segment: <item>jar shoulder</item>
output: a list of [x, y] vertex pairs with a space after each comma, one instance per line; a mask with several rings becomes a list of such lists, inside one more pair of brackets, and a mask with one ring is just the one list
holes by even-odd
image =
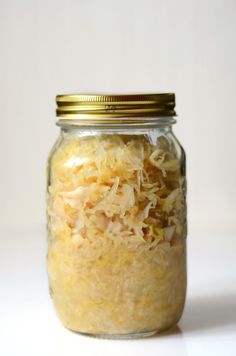
[[[75, 162], [77, 157], [102, 156], [102, 154], [107, 155], [111, 152], [117, 155], [119, 153], [123, 150], [130, 154], [134, 153], [137, 155], [142, 147], [145, 154], [159, 149], [164, 153], [173, 155], [176, 159], [180, 161], [185, 165], [186, 158], [185, 157], [185, 152], [181, 144], [175, 135], [171, 130], [167, 132], [162, 132], [158, 130], [150, 130], [138, 133], [136, 132], [125, 133], [121, 131], [119, 132], [112, 131], [111, 133], [97, 131], [82, 131], [70, 133], [61, 133], [50, 151], [48, 158], [48, 166], [52, 165], [52, 160], [56, 159], [63, 165], [73, 157]], [[70, 167], [70, 163], [66, 166]]]
[[180, 161], [181, 159], [186, 165], [186, 154], [184, 149], [182, 145], [174, 133], [171, 130], [171, 132], [167, 134], [167, 136], [171, 144], [172, 148], [172, 149], [176, 154], [176, 155]]

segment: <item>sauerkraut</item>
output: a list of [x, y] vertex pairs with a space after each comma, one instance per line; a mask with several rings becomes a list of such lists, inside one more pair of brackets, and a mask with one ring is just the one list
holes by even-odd
[[186, 286], [185, 245], [186, 230], [185, 217], [185, 190], [182, 164], [174, 147], [168, 140], [162, 137], [154, 144], [144, 135], [100, 135], [94, 136], [76, 136], [66, 135], [50, 159], [48, 198], [48, 223], [49, 233], [48, 270], [51, 294], [59, 317], [65, 326], [76, 331], [93, 334], [121, 334], [138, 333], [161, 330], [178, 321], [181, 315], [184, 303]]

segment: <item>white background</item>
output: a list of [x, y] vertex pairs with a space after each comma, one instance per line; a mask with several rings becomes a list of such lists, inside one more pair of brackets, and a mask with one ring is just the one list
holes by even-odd
[[[224, 354], [230, 354], [230, 334], [236, 339], [236, 305], [233, 301], [236, 296], [236, 138], [236, 0], [230, 0], [82, 0], [0, 0], [0, 118], [1, 122], [0, 139], [0, 211], [1, 239], [0, 260], [3, 277], [0, 306], [4, 312], [5, 318], [5, 346], [19, 333], [23, 347], [18, 350], [6, 352], [2, 355], [26, 355], [26, 341], [21, 333], [30, 327], [33, 336], [34, 327], [38, 338], [46, 329], [44, 323], [53, 328], [50, 314], [51, 307], [47, 293], [45, 269], [43, 257], [47, 248], [44, 244], [45, 204], [45, 166], [47, 155], [58, 134], [58, 129], [55, 125], [55, 95], [60, 93], [109, 92], [153, 92], [170, 91], [176, 93], [178, 122], [174, 129], [187, 152], [189, 225], [189, 308], [186, 312], [183, 326], [184, 332], [192, 329], [201, 336], [186, 349], [191, 355], [205, 334], [211, 337], [211, 326], [222, 327], [205, 355], [217, 354], [217, 341], [221, 335], [221, 345], [226, 345], [229, 353], [224, 350]], [[61, 348], [61, 354], [68, 349], [68, 345], [77, 344], [77, 339], [68, 339]], [[53, 343], [64, 335], [62, 330], [58, 334], [54, 331]], [[209, 304], [193, 304], [197, 297]], [[92, 354], [102, 346], [93, 342]], [[50, 355], [58, 354], [58, 349], [51, 349]], [[234, 329], [228, 330], [226, 325], [234, 323]], [[125, 353], [122, 345], [117, 352]], [[82, 337], [81, 344], [84, 348], [86, 343]], [[211, 307], [211, 294], [215, 298]], [[144, 341], [143, 350], [149, 345]], [[184, 340], [190, 340], [188, 332]], [[209, 322], [206, 317], [209, 308]], [[133, 352], [141, 346], [134, 346]], [[16, 326], [11, 331], [11, 324]], [[50, 340], [41, 339], [42, 343]]]

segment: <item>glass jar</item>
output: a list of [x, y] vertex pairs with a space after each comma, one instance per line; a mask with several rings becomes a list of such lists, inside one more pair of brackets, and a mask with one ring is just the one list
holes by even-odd
[[175, 94], [157, 94], [125, 95], [57, 95], [57, 113], [61, 133], [49, 156], [48, 171], [47, 211], [48, 217], [48, 272], [51, 296], [57, 313], [64, 326], [74, 331], [99, 337], [126, 338], [149, 336], [177, 323], [183, 311], [186, 291], [186, 213], [185, 190], [185, 153], [172, 131], [172, 125], [175, 121]]

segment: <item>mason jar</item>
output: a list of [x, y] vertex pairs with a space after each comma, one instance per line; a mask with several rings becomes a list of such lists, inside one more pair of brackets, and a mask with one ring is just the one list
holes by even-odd
[[185, 159], [184, 150], [173, 133], [172, 126], [175, 122], [175, 95], [171, 93], [155, 94], [115, 95], [60, 95], [56, 97], [58, 122], [61, 129], [60, 135], [49, 156], [48, 169], [47, 209], [48, 221], [48, 272], [51, 296], [58, 316], [66, 328], [81, 333], [98, 337], [127, 338], [148, 336], [161, 331], [177, 323], [181, 316], [184, 306], [186, 290], [186, 196]]

